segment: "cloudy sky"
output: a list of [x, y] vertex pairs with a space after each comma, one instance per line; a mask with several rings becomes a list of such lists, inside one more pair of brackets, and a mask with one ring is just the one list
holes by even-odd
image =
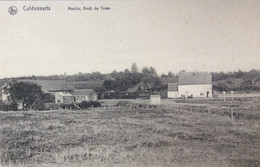
[[[13, 2], [0, 1], [0, 78], [18, 76], [63, 74], [65, 72], [72, 74], [80, 72], [84, 73], [96, 71], [108, 73], [114, 70], [119, 71], [130, 67], [134, 61], [140, 68], [144, 66], [154, 66], [159, 74], [170, 72], [178, 72], [183, 69], [187, 71], [225, 71], [259, 69], [260, 59], [260, 0], [174, 0], [150, 1], [146, 0], [126, 1], [63, 1], [31, 2], [25, 1]], [[68, 11], [67, 7], [82, 7], [110, 7], [112, 10], [84, 11]], [[51, 6], [51, 12], [23, 11], [23, 6]], [[15, 16], [8, 14], [8, 8], [14, 5], [18, 8], [18, 12]]]

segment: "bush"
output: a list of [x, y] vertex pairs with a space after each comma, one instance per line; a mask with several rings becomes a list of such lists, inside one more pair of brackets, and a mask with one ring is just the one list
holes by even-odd
[[14, 101], [13, 100], [9, 106], [9, 109], [12, 111], [17, 111], [18, 109], [18, 104]]
[[61, 108], [66, 109], [64, 108], [68, 109], [72, 109], [72, 110], [76, 109], [76, 105], [74, 104], [61, 104]]
[[33, 102], [33, 103], [31, 107], [33, 110], [44, 110], [45, 108], [45, 104], [44, 100], [42, 100], [38, 98]]
[[99, 107], [101, 107], [101, 103], [97, 101], [87, 101], [89, 102], [86, 101], [78, 104], [77, 105], [82, 109], [84, 109], [89, 108], [93, 106], [94, 108]]
[[45, 103], [55, 103], [55, 98], [54, 94], [49, 93], [45, 93], [44, 95], [44, 99]]
[[94, 108], [99, 107], [101, 107], [101, 103], [97, 101], [86, 101], [81, 103], [75, 104], [61, 104], [49, 103], [46, 104], [45, 107], [46, 110], [50, 110], [51, 108], [54, 109], [59, 109], [59, 105], [62, 109], [66, 109], [64, 108], [74, 110], [78, 109], [77, 107], [78, 105], [81, 109], [85, 109], [90, 108], [93, 106]]
[[45, 103], [45, 110], [52, 110], [50, 109], [55, 110], [59, 109], [59, 104], [51, 103]]
[[2, 101], [0, 104], [0, 110], [3, 111], [17, 111], [18, 109], [18, 104], [14, 101], [13, 101], [9, 104], [4, 104]]
[[130, 104], [129, 102], [125, 101], [120, 101], [115, 105], [118, 106], [124, 106], [124, 107]]

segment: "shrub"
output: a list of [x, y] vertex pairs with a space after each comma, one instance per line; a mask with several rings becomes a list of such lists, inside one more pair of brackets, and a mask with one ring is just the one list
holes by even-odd
[[45, 110], [52, 110], [50, 109], [55, 110], [59, 109], [59, 104], [51, 103], [45, 103]]
[[101, 107], [101, 103], [97, 101], [87, 101], [89, 102], [86, 101], [78, 104], [77, 105], [82, 109], [84, 109], [92, 107], [92, 106], [96, 108], [97, 107]]
[[93, 106], [94, 108], [99, 107], [101, 107], [101, 103], [97, 101], [84, 101], [84, 102], [76, 104], [61, 104], [49, 103], [46, 104], [45, 107], [46, 110], [50, 110], [51, 108], [54, 109], [59, 109], [59, 105], [62, 109], [69, 109], [74, 110], [78, 109], [76, 105], [78, 105], [81, 109], [85, 109], [90, 108]]
[[17, 111], [18, 109], [18, 104], [14, 101], [13, 101], [9, 104], [4, 104], [2, 101], [0, 104], [0, 110], [3, 111]]
[[124, 101], [120, 101], [115, 105], [118, 106], [126, 106], [130, 103], [125, 101]]
[[42, 100], [38, 98], [36, 99], [35, 100], [32, 105], [31, 108], [34, 110], [44, 110], [45, 108], [45, 104], [44, 100]]
[[61, 104], [61, 108], [66, 109], [64, 108], [68, 109], [72, 109], [72, 110], [76, 109], [76, 105], [74, 104]]

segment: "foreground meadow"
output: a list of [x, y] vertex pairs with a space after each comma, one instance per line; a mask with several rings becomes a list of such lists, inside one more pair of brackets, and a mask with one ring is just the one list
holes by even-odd
[[247, 167], [260, 166], [260, 105], [259, 107], [260, 98], [255, 98], [252, 100], [244, 100], [238, 101], [238, 105], [234, 108], [234, 117], [233, 121], [228, 115], [228, 112], [216, 109], [212, 110], [210, 117], [207, 112], [193, 109], [188, 110], [172, 108], [164, 109], [157, 108], [149, 109], [109, 109], [70, 111], [40, 111], [4, 112], [0, 112], [0, 166], [69, 166], [174, 166], [178, 167], [195, 166], [208, 166], [212, 167], [223, 166], [239, 166]]

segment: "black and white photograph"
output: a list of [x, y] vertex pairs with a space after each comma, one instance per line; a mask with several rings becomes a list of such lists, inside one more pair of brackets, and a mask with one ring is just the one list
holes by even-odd
[[0, 167], [260, 167], [260, 0], [89, 0], [0, 0]]

